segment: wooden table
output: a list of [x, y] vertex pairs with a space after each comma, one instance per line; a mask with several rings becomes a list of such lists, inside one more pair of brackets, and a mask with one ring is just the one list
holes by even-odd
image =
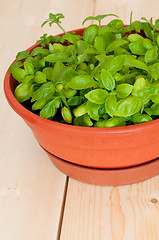
[[[0, 195], [0, 240], [52, 240], [56, 239], [65, 240], [159, 240], [159, 175], [147, 181], [132, 185], [117, 187], [102, 187], [85, 184], [69, 178], [64, 175], [56, 169], [47, 156], [38, 145], [31, 132], [20, 117], [10, 108], [5, 99], [2, 84], [1, 84], [0, 93]], [[4, 74], [12, 61], [15, 57], [16, 53], [27, 48], [35, 43], [45, 31], [49, 34], [56, 34], [61, 32], [56, 26], [51, 28], [47, 27], [41, 29], [40, 25], [48, 16], [49, 12], [57, 13], [62, 12], [65, 16], [63, 23], [64, 29], [69, 30], [81, 27], [81, 22], [89, 15], [93, 15], [109, 13], [116, 13], [128, 24], [131, 10], [133, 10], [133, 19], [139, 19], [143, 16], [150, 18], [152, 15], [155, 20], [158, 17], [159, 1], [155, 0], [132, 0], [128, 1], [124, 0], [82, 0], [78, 1], [74, 0], [47, 0], [43, 1], [37, 0], [6, 0], [0, 2], [0, 63], [1, 82], [3, 83]], [[103, 23], [107, 23], [106, 19]]]

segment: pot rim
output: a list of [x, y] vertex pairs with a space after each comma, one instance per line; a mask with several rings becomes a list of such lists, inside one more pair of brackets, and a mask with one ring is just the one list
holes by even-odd
[[[8, 68], [4, 78], [4, 91], [8, 102], [15, 112], [19, 115], [25, 120], [32, 123], [36, 124], [38, 126], [48, 127], [68, 130], [69, 131], [75, 131], [85, 132], [95, 134], [99, 134], [112, 133], [110, 134], [118, 133], [122, 133], [140, 131], [148, 129], [154, 128], [154, 126], [159, 126], [159, 119], [157, 119], [147, 122], [134, 125], [123, 126], [117, 127], [106, 128], [106, 127], [101, 128], [95, 127], [87, 127], [71, 125], [57, 122], [43, 118], [42, 117], [35, 114], [24, 107], [15, 98], [10, 86], [11, 76], [11, 75]], [[28, 48], [27, 50], [31, 51], [36, 47], [40, 45], [40, 42], [39, 44], [35, 44]], [[67, 33], [74, 32], [82, 31], [86, 28], [81, 28], [69, 31]], [[63, 32], [62, 34], [58, 34], [57, 36], [61, 36], [64, 35]], [[12, 61], [15, 62], [16, 60]]]

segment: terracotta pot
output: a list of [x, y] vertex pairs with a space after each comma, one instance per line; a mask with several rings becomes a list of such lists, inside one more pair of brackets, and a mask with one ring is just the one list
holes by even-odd
[[[31, 128], [34, 135], [40, 145], [50, 153], [55, 155], [70, 162], [84, 166], [95, 168], [120, 168], [138, 165], [159, 157], [159, 136], [158, 132], [159, 128], [159, 120], [153, 120], [153, 121], [136, 125], [130, 126], [107, 128], [80, 127], [59, 123], [49, 120], [48, 120], [36, 115], [25, 108], [16, 100], [13, 94], [14, 90], [17, 85], [17, 81], [11, 76], [8, 69], [4, 81], [4, 88], [7, 100], [12, 108], [23, 118], [27, 125]], [[78, 34], [82, 34], [83, 28], [78, 30], [73, 30]], [[37, 44], [28, 49], [32, 50]]]
[[90, 184], [96, 185], [113, 186], [125, 185], [137, 183], [146, 180], [159, 174], [159, 159], [154, 160], [140, 165], [126, 168], [110, 169], [103, 169], [86, 167], [75, 164], [69, 162], [59, 158], [51, 154], [46, 151], [46, 152], [53, 163], [59, 170], [68, 176], [76, 180]]

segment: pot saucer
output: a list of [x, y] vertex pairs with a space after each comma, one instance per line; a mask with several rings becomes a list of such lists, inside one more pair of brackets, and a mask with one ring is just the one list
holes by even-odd
[[69, 162], [59, 158], [50, 153], [45, 150], [51, 160], [56, 167], [62, 172], [72, 178], [79, 181], [94, 185], [113, 186], [126, 185], [135, 183], [143, 181], [155, 176], [159, 174], [159, 159], [156, 159], [151, 161], [144, 164], [139, 165], [131, 167], [114, 169], [110, 169], [94, 168], [86, 167], [75, 164]]

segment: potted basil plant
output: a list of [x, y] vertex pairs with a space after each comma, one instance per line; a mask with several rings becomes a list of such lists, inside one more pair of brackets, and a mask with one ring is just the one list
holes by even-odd
[[[116, 14], [107, 14], [87, 17], [83, 22], [94, 20], [95, 23], [84, 28], [66, 32], [60, 22], [64, 18], [63, 14], [50, 14], [48, 19], [41, 26], [57, 24], [64, 33], [55, 36], [44, 34], [36, 44], [27, 50], [18, 53], [15, 60], [10, 66], [5, 78], [5, 91], [7, 99], [12, 107], [25, 121], [32, 130], [39, 144], [50, 153], [68, 161], [83, 166], [99, 168], [118, 168], [135, 166], [159, 157], [159, 137], [157, 133], [159, 126], [159, 61], [158, 57], [159, 49], [159, 19], [154, 22], [143, 17], [140, 21], [132, 21], [132, 13], [130, 19], [130, 25], [126, 27]], [[102, 20], [109, 16], [114, 18], [105, 26], [101, 25]]]

